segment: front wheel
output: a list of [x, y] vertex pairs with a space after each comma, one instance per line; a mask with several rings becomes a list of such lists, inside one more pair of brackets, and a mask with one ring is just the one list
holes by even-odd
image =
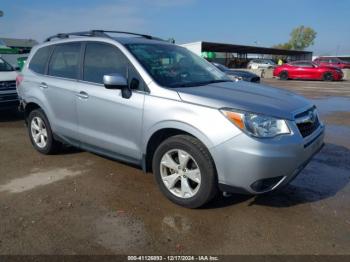
[[175, 203], [188, 208], [197, 208], [207, 203], [216, 195], [217, 189], [217, 183], [215, 166], [207, 148], [201, 142], [195, 138], [187, 135], [178, 135], [166, 139], [157, 149], [154, 155], [152, 164], [155, 177], [158, 184], [161, 190], [166, 196], [169, 199]]
[[333, 81], [334, 80], [333, 75], [331, 72], [328, 72], [323, 75], [323, 80], [326, 81]]

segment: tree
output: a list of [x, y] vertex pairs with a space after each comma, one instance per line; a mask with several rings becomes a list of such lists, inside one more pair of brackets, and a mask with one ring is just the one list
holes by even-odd
[[280, 49], [285, 49], [289, 50], [293, 48], [292, 47], [290, 43], [289, 42], [287, 43], [279, 44], [272, 47]]
[[303, 50], [311, 45], [313, 45], [317, 34], [312, 28], [308, 27], [306, 27], [302, 25], [296, 28], [294, 28], [290, 34], [290, 39], [287, 43], [275, 45], [276, 46], [273, 47], [282, 49], [299, 50]]

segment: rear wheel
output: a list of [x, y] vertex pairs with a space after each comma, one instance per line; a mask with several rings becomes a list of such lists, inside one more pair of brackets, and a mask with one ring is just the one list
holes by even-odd
[[326, 72], [323, 76], [323, 80], [326, 81], [333, 81], [334, 80], [333, 75], [331, 72]]
[[288, 80], [288, 72], [284, 71], [283, 71], [279, 74], [279, 78], [282, 80]]
[[31, 111], [28, 117], [28, 129], [29, 135], [31, 142], [36, 150], [43, 154], [53, 154], [59, 151], [61, 145], [58, 141], [54, 140], [51, 128], [48, 120], [44, 112], [40, 108], [35, 110]]
[[169, 138], [162, 143], [157, 149], [153, 158], [153, 169], [156, 180], [161, 190], [166, 196], [169, 199], [175, 203], [185, 207], [194, 208], [198, 208], [211, 200], [216, 195], [217, 189], [216, 170], [212, 159], [206, 147], [200, 141], [193, 137], [186, 135], [178, 135]]

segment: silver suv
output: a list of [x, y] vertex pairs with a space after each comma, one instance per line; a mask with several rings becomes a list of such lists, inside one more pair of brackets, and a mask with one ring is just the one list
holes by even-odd
[[[152, 171], [161, 190], [169, 199], [180, 205], [192, 208], [199, 207], [211, 200], [218, 191], [257, 194], [272, 191], [290, 182], [323, 146], [324, 126], [320, 121], [315, 106], [302, 97], [286, 91], [246, 82], [233, 82], [213, 65], [184, 48], [151, 36], [132, 34], [121, 36], [121, 32], [94, 30], [86, 32], [61, 34], [48, 38], [46, 42], [34, 48], [18, 80], [17, 88], [25, 115], [30, 139], [34, 147], [40, 152], [46, 154], [56, 153], [62, 143], [71, 145], [125, 162], [139, 165], [145, 172]], [[120, 33], [112, 38], [112, 33]]]

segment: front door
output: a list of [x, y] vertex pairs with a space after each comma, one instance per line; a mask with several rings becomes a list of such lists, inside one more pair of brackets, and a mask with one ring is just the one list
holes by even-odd
[[314, 68], [313, 64], [306, 61], [304, 62], [300, 62], [293, 64], [296, 66], [294, 70], [293, 71], [293, 77], [301, 79], [309, 79], [313, 77]]
[[[139, 163], [142, 157], [141, 150], [141, 135], [143, 111], [144, 99], [143, 84], [140, 78], [127, 59], [117, 47], [108, 44], [95, 42], [87, 42], [85, 49], [85, 57], [83, 63], [83, 73], [82, 80], [77, 85], [76, 101], [78, 116], [80, 140], [83, 147], [99, 153], [131, 162]], [[121, 94], [121, 90], [116, 90], [106, 89], [103, 84], [103, 75], [117, 73], [121, 74], [127, 78], [129, 82], [135, 78], [140, 82], [129, 99], [123, 98]]]

